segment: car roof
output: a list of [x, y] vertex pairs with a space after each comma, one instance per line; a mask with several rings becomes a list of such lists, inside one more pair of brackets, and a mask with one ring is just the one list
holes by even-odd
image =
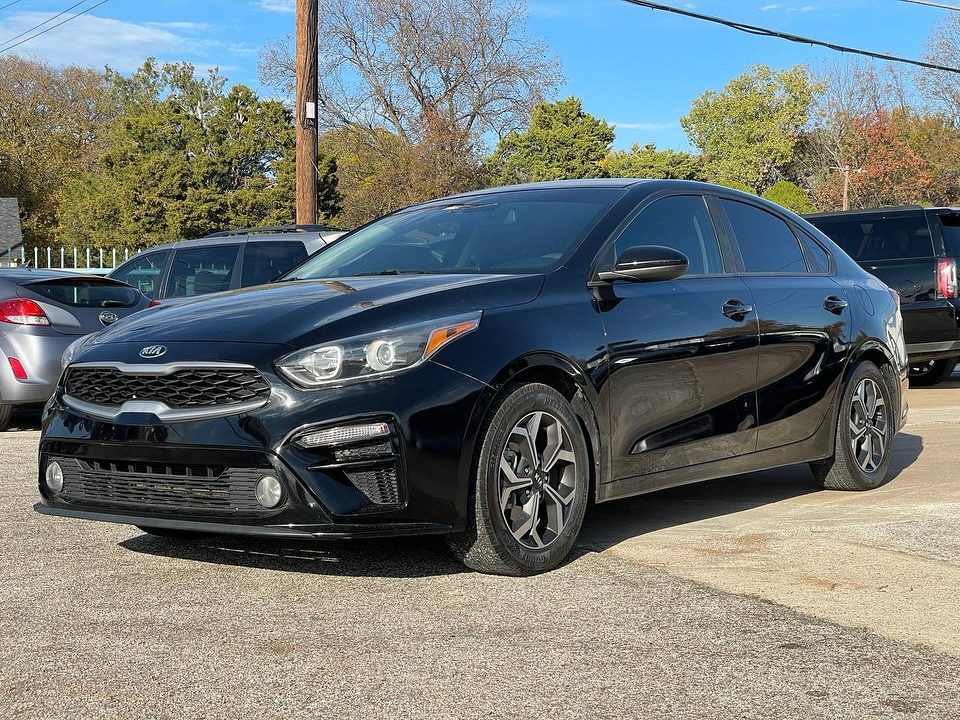
[[167, 249], [176, 249], [200, 246], [233, 245], [253, 241], [282, 241], [299, 240], [312, 250], [317, 243], [327, 244], [347, 231], [336, 228], [322, 225], [282, 225], [276, 226], [233, 229], [220, 231], [198, 238], [185, 239], [148, 247], [137, 253]]
[[960, 208], [942, 206], [938, 207], [925, 207], [918, 205], [909, 205], [905, 206], [889, 206], [874, 208], [861, 208], [843, 211], [837, 211], [803, 214], [804, 218], [816, 218], [847, 217], [854, 218], [864, 216], [874, 216], [879, 214], [885, 216], [906, 216], [932, 212], [937, 213], [960, 213]]

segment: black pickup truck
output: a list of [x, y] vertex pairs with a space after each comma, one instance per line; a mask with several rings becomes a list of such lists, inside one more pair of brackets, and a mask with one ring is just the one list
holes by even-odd
[[960, 356], [960, 301], [958, 297], [957, 262], [960, 257], [960, 208], [925, 208], [918, 206], [907, 206], [805, 215], [806, 219], [838, 244], [859, 264], [898, 292], [900, 296], [906, 346], [911, 368], [910, 376], [912, 385], [934, 385], [949, 377]]

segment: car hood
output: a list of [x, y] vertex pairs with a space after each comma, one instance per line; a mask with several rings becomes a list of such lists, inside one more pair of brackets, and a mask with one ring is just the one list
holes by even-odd
[[346, 278], [334, 280], [299, 280], [226, 292], [147, 310], [99, 333], [95, 344], [111, 343], [246, 342], [290, 345], [296, 347], [436, 318], [527, 303], [535, 299], [543, 286], [544, 275], [451, 275], [410, 275]]

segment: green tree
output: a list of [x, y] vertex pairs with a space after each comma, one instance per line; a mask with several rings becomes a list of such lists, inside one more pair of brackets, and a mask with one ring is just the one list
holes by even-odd
[[47, 245], [55, 240], [64, 187], [69, 180], [92, 169], [102, 141], [104, 128], [117, 111], [110, 99], [107, 80], [102, 72], [72, 66], [58, 68], [14, 55], [0, 55], [0, 197], [17, 197], [23, 218], [24, 241], [28, 246]]
[[670, 150], [658, 151], [655, 145], [651, 143], [641, 147], [635, 143], [629, 151], [616, 151], [609, 154], [602, 162], [602, 166], [609, 177], [621, 177], [700, 180], [704, 179], [701, 157], [685, 152]]
[[779, 181], [763, 193], [762, 197], [798, 213], [809, 213], [817, 211], [807, 194], [800, 186], [788, 181]]
[[573, 178], [593, 178], [606, 176], [603, 164], [615, 136], [613, 128], [604, 121], [584, 113], [580, 99], [570, 98], [552, 103], [542, 103], [534, 110], [529, 128], [523, 132], [513, 132], [504, 137], [487, 163], [494, 184], [500, 184]]
[[[294, 131], [291, 114], [279, 101], [262, 100], [241, 84], [224, 93], [224, 79], [214, 70], [204, 79], [196, 79], [193, 67], [186, 63], [157, 65], [151, 58], [129, 78], [110, 71], [115, 100], [121, 112], [109, 127], [97, 168], [67, 183], [60, 235], [68, 245], [99, 247], [115, 245], [138, 247], [200, 235], [222, 228], [293, 221], [295, 211], [293, 185]], [[329, 159], [321, 157], [320, 211], [328, 217], [338, 212], [335, 171]]]
[[759, 64], [748, 72], [732, 80], [721, 92], [708, 91], [695, 100], [689, 113], [679, 120], [691, 141], [703, 154], [707, 176], [714, 181], [738, 181], [761, 193], [787, 175], [814, 101], [822, 86], [813, 80], [803, 65], [780, 72]]

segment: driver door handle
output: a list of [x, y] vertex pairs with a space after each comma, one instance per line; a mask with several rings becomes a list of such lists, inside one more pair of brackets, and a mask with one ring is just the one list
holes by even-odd
[[753, 309], [751, 305], [745, 304], [741, 301], [736, 299], [730, 299], [723, 304], [722, 311], [725, 316], [736, 321], [742, 321], [747, 314], [751, 313]]

